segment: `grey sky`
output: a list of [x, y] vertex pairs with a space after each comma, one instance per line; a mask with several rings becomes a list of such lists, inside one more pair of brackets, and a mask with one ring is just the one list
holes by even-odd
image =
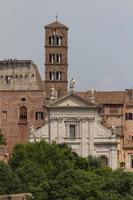
[[103, 90], [119, 90], [133, 87], [133, 0], [0, 0], [0, 59], [14, 58], [21, 59], [32, 59], [39, 67], [41, 74], [44, 75], [44, 31], [43, 29], [44, 25], [48, 24], [55, 20], [56, 12], [59, 17], [59, 21], [65, 24], [69, 27], [69, 78], [74, 77], [77, 83], [77, 90], [84, 90], [92, 88]]

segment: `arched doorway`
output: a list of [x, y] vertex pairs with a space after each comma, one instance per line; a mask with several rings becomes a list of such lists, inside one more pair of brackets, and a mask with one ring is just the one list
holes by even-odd
[[103, 156], [100, 156], [100, 159], [103, 166], [106, 167], [108, 166], [108, 159], [105, 155], [101, 155]]

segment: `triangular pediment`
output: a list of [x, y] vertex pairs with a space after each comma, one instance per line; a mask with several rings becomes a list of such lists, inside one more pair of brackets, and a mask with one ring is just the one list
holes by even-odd
[[72, 93], [68, 94], [68, 95], [61, 98], [56, 101], [51, 103], [49, 106], [50, 107], [97, 107], [97, 105], [91, 102], [85, 100], [85, 99], [74, 93]]

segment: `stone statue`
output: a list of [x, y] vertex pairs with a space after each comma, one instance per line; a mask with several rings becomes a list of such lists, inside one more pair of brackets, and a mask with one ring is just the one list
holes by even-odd
[[30, 131], [30, 138], [33, 137], [34, 141], [35, 142], [36, 142], [36, 138], [34, 132], [35, 134], [35, 130], [33, 125], [31, 123], [30, 129], [29, 127]]
[[51, 88], [50, 91], [50, 100], [54, 100], [56, 97], [56, 93], [55, 88]]
[[116, 134], [117, 132], [116, 128], [113, 124], [111, 128], [112, 130], [112, 134]]
[[94, 95], [95, 93], [93, 88], [91, 88], [90, 99], [90, 101], [94, 103], [95, 97], [94, 99]]
[[35, 134], [34, 133], [34, 127], [31, 123], [30, 130], [31, 135]]
[[70, 82], [70, 90], [74, 91], [75, 89], [75, 87], [76, 81], [72, 78]]

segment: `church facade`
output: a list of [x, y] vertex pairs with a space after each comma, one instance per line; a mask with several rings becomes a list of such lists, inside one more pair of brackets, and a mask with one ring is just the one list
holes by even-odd
[[[47, 115], [47, 109], [52, 110], [51, 114], [51, 118], [56, 118], [52, 105], [56, 107], [55, 105], [60, 104], [63, 97], [64, 101], [72, 97], [69, 93], [68, 88], [68, 27], [57, 21], [45, 26], [45, 80], [42, 80], [37, 67], [32, 60], [14, 60], [12, 59], [0, 61], [0, 128], [6, 139], [8, 152], [11, 153], [15, 144], [19, 143], [23, 143], [29, 140], [29, 135], [32, 126], [40, 135], [42, 129], [45, 129], [46, 135], [46, 140], [51, 141], [57, 138], [57, 132], [54, 134], [54, 127], [58, 120], [52, 121], [53, 132], [47, 135], [48, 128], [47, 125], [48, 120]], [[108, 163], [113, 163], [116, 168], [116, 162], [111, 160], [110, 155], [114, 158], [115, 155], [117, 159], [117, 164], [118, 168], [122, 164], [126, 169], [131, 170], [133, 169], [133, 97], [133, 89], [129, 89], [124, 91], [98, 91], [92, 90], [84, 91], [74, 91], [73, 94], [75, 97], [74, 102], [80, 99], [81, 104], [85, 101], [98, 105], [98, 108], [92, 109], [86, 105], [87, 112], [85, 116], [86, 120], [79, 116], [85, 113], [80, 113], [82, 109], [79, 107], [72, 108], [71, 112], [77, 108], [76, 112], [72, 118], [77, 120], [78, 126], [74, 128], [74, 126], [70, 127], [73, 131], [81, 128], [81, 124], [88, 127], [88, 131], [83, 129], [82, 138], [80, 131], [77, 146], [72, 147], [81, 155], [88, 155], [84, 149], [83, 151], [84, 143], [88, 149], [92, 147], [88, 152], [93, 150], [93, 155], [102, 156], [102, 151], [102, 147], [94, 141], [98, 134], [100, 134], [100, 141], [105, 139], [107, 144], [110, 137], [112, 142], [112, 148], [116, 153], [116, 145], [117, 147], [117, 157], [115, 153], [109, 154], [109, 150], [104, 154], [108, 159]], [[95, 119], [94, 121], [90, 115], [90, 110], [97, 112]], [[64, 128], [63, 134], [63, 142], [68, 140], [66, 133], [66, 128]], [[60, 109], [61, 113], [70, 108], [66, 107], [65, 109], [61, 107], [57, 106], [56, 110]], [[58, 124], [61, 129], [61, 124], [67, 125], [63, 113], [63, 122]], [[91, 141], [86, 134], [92, 134], [94, 137]], [[77, 118], [76, 117], [77, 109], [79, 112]], [[53, 138], [49, 138], [51, 134], [53, 134]], [[89, 144], [93, 141], [93, 147]], [[59, 117], [59, 113], [57, 112], [57, 118]], [[69, 112], [66, 114], [69, 119], [68, 113], [73, 114]], [[99, 116], [101, 121], [97, 121]], [[61, 142], [61, 137], [57, 139]], [[78, 120], [83, 122], [78, 122]]]
[[64, 143], [70, 146], [74, 152], [83, 157], [86, 157], [90, 155], [98, 157], [102, 160], [103, 164], [112, 168], [115, 169], [117, 168], [117, 150], [118, 140], [116, 136], [115, 132], [104, 127], [101, 123], [101, 119], [98, 113], [99, 107], [98, 105], [90, 101], [86, 101], [85, 99], [78, 95], [74, 91], [69, 93], [61, 98], [57, 100], [52, 102], [46, 107], [47, 111], [46, 123], [43, 127], [32, 132], [30, 136], [30, 142], [39, 141], [43, 138], [49, 142]]

